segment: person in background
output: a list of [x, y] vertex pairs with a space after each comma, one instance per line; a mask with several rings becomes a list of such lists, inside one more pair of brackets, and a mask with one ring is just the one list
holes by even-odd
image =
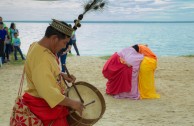
[[137, 49], [139, 53], [144, 55], [144, 59], [142, 61], [140, 65], [139, 78], [139, 83], [138, 87], [140, 94], [141, 99], [147, 99], [160, 98], [160, 95], [156, 92], [155, 85], [155, 81], [154, 77], [155, 71], [157, 67], [157, 57], [151, 50], [148, 46], [149, 45], [139, 44], [138, 43]]
[[57, 54], [60, 59], [62, 72], [65, 72], [64, 66], [62, 65], [66, 64], [67, 54], [71, 49], [72, 45], [72, 40], [70, 37], [70, 41], [67, 43], [66, 47], [61, 49], [58, 53], [59, 54]]
[[105, 64], [102, 72], [104, 76], [104, 77], [108, 79], [108, 81], [106, 84], [106, 93], [115, 97], [113, 98], [119, 98], [117, 99], [124, 98], [132, 99], [136, 100], [140, 98], [140, 95], [138, 89], [138, 80], [139, 68], [140, 64], [143, 59], [143, 55], [137, 52], [133, 47], [129, 46], [116, 53], [111, 56]]
[[106, 84], [106, 93], [110, 95], [112, 95], [116, 98], [120, 98], [139, 99], [147, 99], [160, 98], [160, 95], [156, 93], [154, 82], [154, 72], [156, 68], [157, 62], [157, 58], [155, 54], [149, 49], [147, 45], [139, 44], [122, 49], [120, 52], [117, 52], [111, 56], [105, 64], [102, 72], [104, 76], [104, 77], [108, 79], [108, 81]]
[[14, 33], [13, 43], [14, 49], [14, 54], [15, 60], [18, 60], [17, 55], [17, 50], [19, 52], [22, 59], [22, 60], [26, 60], [25, 59], [22, 52], [20, 48], [21, 44], [20, 38], [18, 38], [18, 33]]
[[19, 32], [17, 28], [16, 30], [16, 24], [12, 22], [10, 25], [10, 30], [9, 28], [10, 32], [11, 38], [14, 38], [14, 33], [18, 33], [19, 36]]
[[[76, 38], [75, 31], [73, 31], [73, 33], [71, 37], [73, 46], [76, 52], [77, 56], [80, 56], [78, 48], [77, 49]], [[71, 49], [69, 52], [71, 53]]]
[[7, 33], [5, 40], [5, 56], [7, 59], [5, 60], [10, 61], [9, 57], [11, 48], [11, 41], [9, 32], [8, 27], [5, 27], [5, 29]]
[[6, 63], [5, 58], [4, 47], [6, 35], [7, 34], [6, 31], [3, 26], [3, 22], [0, 22], [0, 58], [2, 63]]
[[3, 19], [0, 15], [0, 22], [3, 22], [3, 28], [7, 27], [6, 26], [6, 25], [3, 21]]
[[16, 26], [15, 23], [12, 22], [10, 25], [9, 31], [10, 35], [11, 43], [11, 52], [15, 51], [14, 50], [13, 44], [14, 34], [17, 33], [18, 33], [19, 36], [19, 32], [17, 28], [16, 30]]

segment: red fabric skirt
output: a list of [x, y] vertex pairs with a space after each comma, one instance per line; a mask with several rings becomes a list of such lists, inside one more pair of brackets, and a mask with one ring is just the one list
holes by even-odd
[[108, 81], [106, 85], [106, 93], [111, 95], [115, 95], [123, 92], [127, 92], [131, 91], [131, 87], [132, 73], [132, 67], [128, 67], [126, 64], [122, 64], [120, 61], [120, 58], [118, 54], [116, 53], [112, 55], [105, 64], [103, 68], [102, 74], [103, 72], [104, 77], [108, 79]]
[[59, 106], [59, 105], [53, 108], [50, 108], [50, 107], [46, 101], [44, 99], [35, 97], [30, 95], [26, 93], [23, 96], [23, 100], [24, 104], [28, 106], [31, 112], [33, 113], [43, 122], [44, 126], [49, 126], [50, 123], [53, 122], [52, 126], [68, 126], [68, 122], [67, 122], [66, 118], [68, 114], [68, 109], [64, 106]]

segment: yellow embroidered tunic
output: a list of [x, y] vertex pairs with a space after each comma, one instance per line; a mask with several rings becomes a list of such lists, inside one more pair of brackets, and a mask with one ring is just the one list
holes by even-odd
[[[42, 46], [37, 43], [33, 43], [30, 48], [26, 59], [25, 68], [27, 83], [27, 89], [25, 92], [33, 96], [43, 98], [49, 105], [52, 109], [54, 107], [62, 101], [65, 97], [61, 92], [61, 89], [59, 84], [61, 81], [59, 74], [60, 76], [60, 71], [59, 66], [56, 59], [55, 55], [48, 49]], [[65, 88], [64, 83], [61, 83], [63, 89]]]

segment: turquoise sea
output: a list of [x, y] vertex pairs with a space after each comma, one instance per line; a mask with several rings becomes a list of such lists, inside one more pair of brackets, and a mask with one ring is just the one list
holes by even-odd
[[[99, 56], [110, 55], [128, 46], [138, 43], [146, 43], [152, 50], [156, 55], [161, 56], [171, 56], [190, 55], [194, 54], [194, 22], [84, 22], [81, 27], [76, 31], [77, 39], [77, 43], [81, 56]], [[24, 53], [27, 53], [28, 48], [31, 43], [35, 41], [39, 41], [44, 35], [46, 28], [49, 24], [49, 22], [41, 22], [35, 21], [37, 22], [15, 22], [16, 26], [19, 31], [20, 38], [22, 42], [21, 47]], [[10, 26], [10, 22], [5, 22], [8, 27]], [[72, 47], [72, 53], [76, 53]]]

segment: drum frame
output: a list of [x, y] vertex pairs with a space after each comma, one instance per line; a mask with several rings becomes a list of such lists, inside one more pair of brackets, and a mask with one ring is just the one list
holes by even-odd
[[[92, 85], [88, 83], [83, 81], [81, 81], [74, 83], [75, 86], [80, 85], [81, 85], [85, 86], [91, 89], [96, 93], [99, 98], [101, 102], [102, 109], [101, 113], [99, 117], [95, 119], [85, 119], [81, 117], [74, 111], [70, 110], [70, 113], [67, 118], [68, 122], [70, 126], [91, 126], [97, 122], [100, 118], [102, 118], [103, 115], [106, 109], [106, 106], [105, 101], [103, 96], [97, 88]], [[67, 95], [69, 98], [69, 90], [68, 88]], [[73, 86], [69, 87], [72, 88], [73, 88]], [[71, 120], [72, 119], [74, 120]], [[76, 122], [73, 122], [74, 121]]]

